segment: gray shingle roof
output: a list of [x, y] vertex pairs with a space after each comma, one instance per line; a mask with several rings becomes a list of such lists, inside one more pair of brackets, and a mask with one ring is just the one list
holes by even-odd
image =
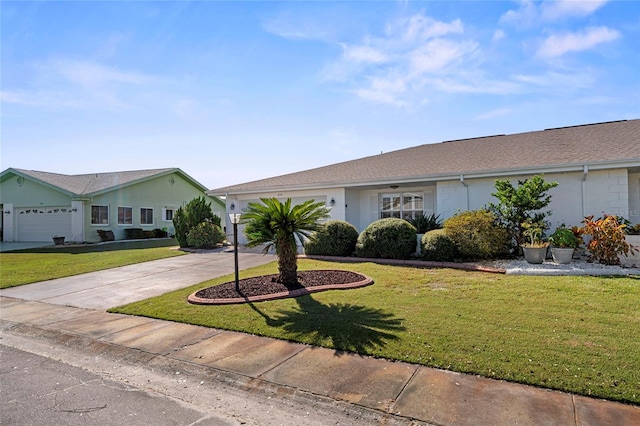
[[511, 170], [559, 167], [633, 160], [640, 161], [640, 120], [636, 119], [552, 129], [509, 135], [503, 135], [428, 144], [308, 170], [212, 190], [208, 193], [218, 195], [228, 193], [291, 189], [306, 187], [326, 187], [420, 178], [428, 179], [465, 174], [506, 172]]
[[12, 169], [20, 173], [69, 192], [77, 196], [89, 195], [133, 183], [138, 181], [172, 172], [179, 172], [183, 174], [180, 169], [174, 168], [161, 169], [130, 171], [102, 173], [97, 173], [77, 175], [68, 175], [38, 171], [19, 169]]

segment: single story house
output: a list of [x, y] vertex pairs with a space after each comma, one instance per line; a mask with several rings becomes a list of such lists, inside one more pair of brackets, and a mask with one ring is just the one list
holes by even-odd
[[[172, 221], [175, 210], [197, 197], [206, 195], [207, 188], [178, 168], [69, 175], [10, 168], [0, 173], [0, 207], [2, 211], [0, 227], [3, 241], [51, 241], [53, 235], [65, 236], [66, 241], [81, 242], [100, 242], [99, 230], [112, 231], [116, 240], [125, 239], [125, 228], [140, 228], [144, 230], [162, 229], [173, 235], [174, 230]], [[224, 226], [224, 203], [217, 198], [211, 197], [212, 210], [221, 217]]]
[[552, 195], [550, 223], [554, 228], [561, 223], [571, 226], [580, 224], [586, 215], [619, 214], [635, 223], [640, 222], [640, 120], [635, 119], [550, 129], [510, 135], [498, 135], [422, 145], [313, 169], [210, 190], [208, 195], [225, 197], [227, 213], [237, 212], [263, 197], [290, 198], [296, 203], [310, 199], [323, 200], [331, 209], [331, 218], [349, 221], [360, 231], [377, 219], [388, 217], [408, 218], [420, 214], [437, 214], [444, 220], [460, 211], [479, 209], [491, 202], [496, 202], [494, 182], [498, 179], [508, 179], [515, 182], [543, 173], [546, 181], [556, 181], [560, 185], [548, 192]]

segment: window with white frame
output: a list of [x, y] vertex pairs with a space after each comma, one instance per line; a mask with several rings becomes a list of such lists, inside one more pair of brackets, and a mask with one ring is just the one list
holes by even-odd
[[381, 205], [380, 218], [389, 218], [393, 217], [400, 218], [401, 216], [401, 194], [381, 194]]
[[412, 219], [418, 216], [422, 216], [424, 211], [424, 198], [422, 194], [414, 193], [402, 193], [402, 217], [407, 220]]
[[424, 214], [424, 196], [420, 193], [410, 193], [381, 194], [380, 198], [381, 202], [380, 207], [380, 218], [388, 218], [392, 217], [399, 218], [410, 219]]
[[153, 208], [141, 208], [140, 211], [140, 224], [143, 225], [152, 225], [154, 222], [153, 218], [154, 212]]
[[166, 222], [170, 222], [173, 221], [174, 211], [174, 209], [172, 208], [163, 208], [162, 211], [162, 220]]
[[109, 206], [105, 205], [91, 205], [91, 224], [98, 225], [109, 225]]
[[127, 207], [119, 206], [118, 209], [118, 224], [121, 225], [131, 225], [132, 223], [132, 219], [133, 211], [132, 207]]

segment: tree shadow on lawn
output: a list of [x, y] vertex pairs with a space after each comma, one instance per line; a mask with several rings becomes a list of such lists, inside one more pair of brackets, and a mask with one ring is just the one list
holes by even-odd
[[294, 298], [298, 304], [298, 309], [277, 311], [279, 316], [273, 318], [263, 312], [252, 302], [248, 305], [266, 320], [266, 324], [272, 327], [278, 327], [298, 337], [303, 341], [316, 346], [330, 346], [336, 349], [336, 354], [340, 355], [338, 351], [347, 351], [361, 353], [366, 353], [368, 349], [385, 346], [387, 341], [399, 339], [395, 333], [406, 330], [402, 318], [395, 318], [393, 314], [369, 307], [347, 304], [323, 304], [313, 299], [311, 295]]

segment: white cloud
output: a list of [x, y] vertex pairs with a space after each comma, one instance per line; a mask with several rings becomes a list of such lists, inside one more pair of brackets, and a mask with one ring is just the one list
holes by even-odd
[[408, 106], [414, 101], [424, 102], [425, 94], [420, 92], [428, 87], [429, 76], [455, 73], [458, 65], [471, 61], [478, 47], [476, 42], [460, 38], [464, 31], [464, 24], [458, 19], [448, 22], [438, 21], [421, 13], [388, 22], [382, 34], [375, 36], [365, 36], [360, 43], [341, 43], [343, 54], [341, 58], [325, 67], [323, 74], [326, 79], [346, 82], [354, 86], [350, 91], [365, 100], [397, 106]]
[[547, 21], [551, 21], [568, 17], [582, 17], [591, 15], [597, 10], [606, 4], [609, 0], [555, 0], [542, 2], [541, 9], [542, 18]]
[[487, 120], [511, 114], [513, 111], [510, 109], [506, 108], [502, 108], [500, 109], [496, 109], [476, 116], [475, 119], [478, 120]]
[[350, 61], [362, 63], [381, 63], [385, 62], [389, 59], [386, 54], [380, 51], [369, 46], [352, 46], [345, 44], [340, 44], [343, 48], [343, 56], [345, 60]]
[[503, 30], [499, 29], [495, 31], [492, 38], [492, 42], [497, 42], [506, 38], [506, 34]]
[[501, 16], [500, 23], [506, 23], [526, 27], [530, 27], [545, 22], [555, 21], [567, 18], [589, 16], [606, 4], [610, 0], [546, 0], [542, 2], [536, 2], [529, 0], [523, 0], [519, 2], [519, 8], [514, 10], [510, 10]]
[[580, 32], [560, 34], [553, 34], [543, 41], [536, 54], [541, 57], [555, 57], [563, 55], [566, 53], [582, 51], [590, 49], [600, 44], [610, 42], [619, 38], [620, 34], [618, 31], [604, 27], [591, 27]]
[[58, 108], [62, 107], [86, 109], [96, 108], [101, 109], [126, 109], [131, 107], [134, 90], [139, 87], [160, 81], [157, 77], [133, 71], [124, 71], [95, 62], [87, 61], [63, 59], [53, 59], [36, 64], [32, 67], [34, 72], [24, 79], [24, 88], [2, 91], [2, 102], [11, 104]]
[[456, 42], [451, 40], [441, 39], [435, 39], [430, 41], [409, 53], [408, 58], [411, 66], [410, 71], [412, 75], [418, 75], [426, 73], [433, 73], [441, 71], [471, 54], [477, 49], [477, 44], [472, 42]]
[[123, 71], [94, 62], [87, 61], [56, 59], [43, 64], [42, 67], [45, 71], [56, 73], [71, 83], [83, 86], [101, 86], [106, 84], [115, 83], [140, 84], [148, 82], [154, 79], [153, 77], [132, 71]]

